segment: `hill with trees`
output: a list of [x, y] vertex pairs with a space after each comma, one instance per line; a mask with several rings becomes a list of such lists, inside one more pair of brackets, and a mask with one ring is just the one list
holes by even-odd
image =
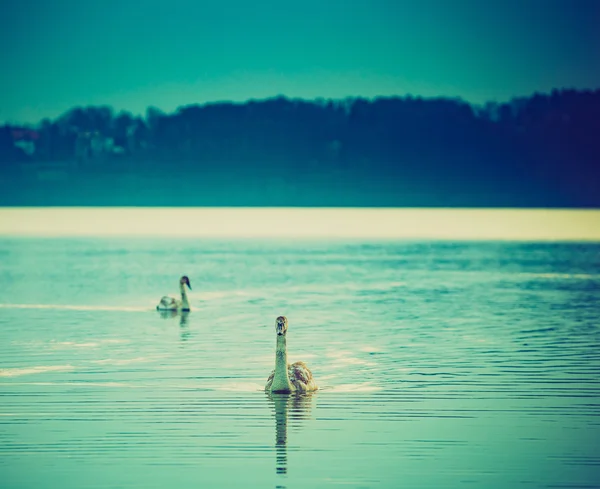
[[169, 114], [150, 107], [144, 118], [105, 107], [76, 107], [54, 120], [44, 120], [34, 125], [0, 125], [0, 205], [113, 205], [354, 206], [415, 206], [600, 207], [600, 91], [559, 90], [477, 108], [459, 99], [407, 97], [306, 101], [282, 97], [242, 103], [214, 103], [184, 106]]

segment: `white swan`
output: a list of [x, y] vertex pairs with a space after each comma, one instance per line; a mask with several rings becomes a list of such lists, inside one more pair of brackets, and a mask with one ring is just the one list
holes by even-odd
[[288, 325], [288, 319], [284, 316], [279, 316], [276, 321], [277, 342], [276, 343], [276, 364], [266, 383], [265, 390], [274, 393], [307, 392], [319, 389], [313, 378], [312, 373], [305, 363], [300, 361], [290, 365], [287, 364], [287, 357], [286, 336]]
[[191, 291], [191, 287], [189, 279], [187, 276], [182, 276], [179, 283], [181, 298], [180, 300], [175, 299], [167, 296], [162, 297], [159, 303], [156, 307], [157, 310], [162, 311], [178, 311], [189, 312], [190, 308], [186, 290], [185, 286], [187, 286]]

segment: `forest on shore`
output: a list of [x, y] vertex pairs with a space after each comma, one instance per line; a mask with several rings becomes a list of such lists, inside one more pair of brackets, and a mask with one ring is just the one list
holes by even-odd
[[47, 119], [31, 125], [0, 125], [0, 205], [176, 205], [323, 206], [600, 207], [600, 91], [556, 90], [552, 92], [477, 107], [459, 99], [406, 97], [356, 98], [340, 100], [301, 100], [282, 97], [241, 103], [224, 102], [184, 106], [169, 114], [150, 107], [144, 117], [103, 107], [76, 107], [53, 120]]

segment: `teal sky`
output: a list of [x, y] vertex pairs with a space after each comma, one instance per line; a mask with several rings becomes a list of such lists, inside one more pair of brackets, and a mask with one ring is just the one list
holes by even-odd
[[221, 0], [210, 1], [153, 0], [0, 0], [0, 31], [2, 76], [0, 80], [0, 121], [36, 122], [45, 117], [54, 117], [76, 105], [108, 105], [142, 114], [150, 104], [168, 111], [185, 104], [221, 100], [243, 100], [281, 95], [304, 98], [390, 95], [459, 96], [475, 104], [560, 88], [600, 88], [600, 2], [595, 0], [412, 0], [305, 0], [301, 2]]

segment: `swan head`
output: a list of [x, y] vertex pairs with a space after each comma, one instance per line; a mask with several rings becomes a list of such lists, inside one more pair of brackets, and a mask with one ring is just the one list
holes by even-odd
[[192, 290], [190, 282], [188, 277], [186, 276], [182, 276], [180, 280], [180, 284], [185, 285], [191, 290]]
[[286, 334], [288, 327], [288, 321], [286, 317], [284, 316], [279, 316], [276, 320], [276, 331], [278, 336], [282, 336]]

